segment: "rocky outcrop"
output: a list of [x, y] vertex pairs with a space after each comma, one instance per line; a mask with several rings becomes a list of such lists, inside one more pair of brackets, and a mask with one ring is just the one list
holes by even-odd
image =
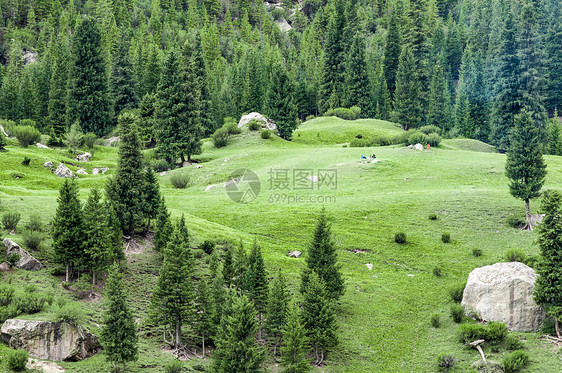
[[91, 154], [87, 152], [86, 153], [78, 155], [77, 158], [78, 161], [83, 162], [89, 162], [91, 158]]
[[110, 169], [106, 167], [101, 167], [103, 168], [95, 168], [92, 170], [92, 174], [94, 175], [98, 175], [99, 173], [104, 174]]
[[65, 369], [56, 363], [48, 361], [40, 361], [30, 358], [26, 366], [29, 369], [40, 372], [47, 373], [64, 373]]
[[29, 352], [30, 356], [40, 359], [45, 359], [55, 361], [79, 361], [91, 356], [99, 352], [101, 348], [97, 336], [83, 330], [79, 327], [64, 323], [30, 320], [8, 319], [2, 326], [1, 330], [2, 340], [12, 348], [23, 349]]
[[74, 178], [75, 176], [73, 172], [67, 167], [62, 163], [60, 163], [54, 173], [59, 177], [70, 178]]
[[7, 238], [3, 239], [3, 243], [7, 251], [8, 258], [15, 253], [19, 256], [19, 260], [13, 265], [16, 267], [24, 270], [37, 271], [41, 269], [42, 265], [40, 262], [25, 250], [23, 249], [13, 241]]
[[50, 148], [46, 145], [40, 143], [36, 143], [36, 146], [39, 148], [45, 149], [49, 149]]
[[53, 168], [53, 162], [49, 161], [48, 161], [44, 163], [44, 167], [47, 168], [49, 168], [49, 170], [52, 166]]
[[274, 131], [278, 134], [279, 134], [277, 127], [275, 122], [259, 113], [255, 112], [254, 112], [249, 113], [249, 114], [242, 116], [238, 124], [239, 128], [244, 126], [245, 125], [250, 121], [253, 119], [264, 122], [269, 130]]
[[475, 311], [481, 319], [489, 321], [497, 321], [504, 322], [510, 330], [524, 332], [538, 331], [542, 320], [545, 316], [544, 312], [533, 300], [533, 293], [535, 281], [537, 275], [533, 269], [520, 262], [511, 262], [507, 263], [500, 263], [475, 269], [470, 274], [463, 295], [462, 304], [467, 312]]
[[288, 253], [289, 257], [299, 258], [302, 254], [302, 252], [297, 250], [293, 250]]
[[84, 175], [88, 175], [88, 174], [85, 170], [81, 169], [78, 169], [76, 172], [76, 174]]

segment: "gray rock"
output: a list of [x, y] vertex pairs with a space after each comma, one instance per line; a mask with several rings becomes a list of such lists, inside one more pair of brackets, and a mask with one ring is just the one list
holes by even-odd
[[302, 252], [301, 251], [293, 250], [294, 251], [290, 251], [288, 255], [289, 255], [289, 257], [299, 258], [302, 254]]
[[71, 178], [75, 177], [74, 173], [67, 167], [62, 163], [60, 163], [54, 173], [59, 177], [70, 178]]
[[116, 136], [112, 137], [110, 137], [106, 142], [108, 147], [109, 146], [113, 147], [117, 146], [117, 145], [120, 140], [120, 138]]
[[77, 158], [78, 161], [83, 162], [89, 162], [90, 158], [91, 158], [91, 154], [87, 152], [86, 153], [78, 155]]
[[50, 168], [53, 167], [53, 162], [49, 161], [48, 161], [44, 163], [44, 167], [46, 168]]
[[511, 262], [507, 263], [499, 263], [475, 269], [470, 273], [461, 303], [467, 312], [475, 311], [481, 319], [489, 321], [503, 321], [510, 330], [524, 332], [538, 331], [545, 316], [544, 312], [533, 300], [533, 293], [535, 281], [537, 275], [533, 269], [520, 262]]
[[242, 116], [238, 124], [238, 127], [241, 127], [247, 124], [250, 120], [255, 119], [261, 121], [265, 123], [267, 128], [272, 131], [275, 131], [275, 133], [279, 134], [276, 124], [274, 121], [266, 117], [259, 113], [255, 112], [252, 112], [248, 114], [243, 116]]
[[17, 254], [21, 258], [13, 265], [16, 267], [25, 270], [36, 271], [40, 270], [42, 266], [40, 262], [25, 250], [20, 247], [20, 246], [10, 239], [6, 238], [2, 241], [7, 251], [7, 255], [8, 257], [13, 254]]
[[106, 167], [101, 167], [103, 168], [95, 168], [92, 170], [92, 174], [94, 175], [98, 175], [100, 173], [104, 174], [106, 172], [110, 169]]
[[30, 320], [9, 319], [1, 326], [1, 333], [3, 341], [13, 348], [26, 350], [34, 358], [56, 361], [77, 361], [82, 360], [95, 354], [101, 349], [97, 336], [85, 331], [80, 327], [76, 327], [66, 323]]
[[416, 144], [412, 147], [417, 150], [422, 151], [424, 150], [424, 148], [422, 144], [418, 143], [419, 144]]
[[292, 28], [290, 24], [282, 17], [282, 18], [276, 21], [275, 22], [279, 28], [282, 32], [287, 32], [291, 30]]
[[46, 145], [40, 143], [36, 143], [36, 146], [39, 148], [48, 149], [50, 148]]
[[87, 175], [89, 174], [85, 171], [86, 170], [80, 169], [76, 171], [76, 174]]
[[165, 171], [164, 171], [160, 173], [159, 176], [166, 176], [167, 172]]
[[29, 369], [45, 373], [64, 373], [65, 369], [56, 363], [48, 361], [41, 361], [30, 358], [25, 366]]

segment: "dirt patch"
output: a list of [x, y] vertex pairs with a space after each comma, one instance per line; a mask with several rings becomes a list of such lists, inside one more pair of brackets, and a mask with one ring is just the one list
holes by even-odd
[[361, 253], [368, 253], [369, 251], [370, 250], [355, 248], [351, 249], [347, 249], [352, 253], [356, 253], [354, 254]]
[[142, 253], [146, 251], [152, 251], [154, 247], [153, 240], [154, 236], [154, 232], [150, 232], [143, 236], [134, 236], [133, 238], [126, 241], [125, 244], [124, 252], [128, 260], [130, 259], [132, 255], [137, 255]]

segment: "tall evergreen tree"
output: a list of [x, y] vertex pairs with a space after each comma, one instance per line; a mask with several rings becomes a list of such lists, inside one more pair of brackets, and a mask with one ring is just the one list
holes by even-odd
[[280, 270], [271, 285], [267, 302], [265, 328], [270, 344], [273, 345], [274, 351], [275, 356], [283, 340], [283, 330], [286, 326], [288, 313], [289, 295], [283, 274]]
[[562, 45], [562, 10], [558, 1], [553, 1], [549, 11], [549, 24], [545, 42], [546, 62], [546, 99], [545, 106], [549, 114], [553, 115], [555, 110], [562, 111], [562, 48], [559, 47]]
[[123, 285], [123, 281], [119, 271], [119, 266], [115, 263], [111, 269], [109, 277], [104, 290], [105, 305], [103, 315], [103, 324], [100, 335], [100, 342], [104, 349], [104, 353], [108, 361], [112, 362], [114, 371], [119, 371], [117, 364], [123, 364], [123, 371], [125, 370], [127, 362], [138, 360], [138, 344], [137, 327], [131, 311], [127, 304], [127, 296]]
[[153, 240], [155, 249], [160, 252], [166, 247], [171, 236], [173, 229], [172, 225], [170, 221], [170, 215], [167, 210], [165, 200], [162, 195], [158, 209], [156, 224]]
[[159, 184], [153, 171], [149, 166], [144, 171], [144, 179], [141, 185], [143, 186], [141, 193], [143, 194], [141, 199], [143, 206], [142, 205], [143, 216], [148, 220], [147, 223], [146, 230], [149, 231], [150, 227], [151, 221], [157, 218], [159, 211], [161, 199], [159, 188]]
[[530, 200], [539, 196], [546, 174], [546, 165], [544, 162], [541, 150], [541, 144], [539, 136], [539, 130], [535, 125], [530, 113], [523, 109], [521, 113], [515, 116], [515, 124], [510, 136], [510, 147], [507, 153], [506, 166], [505, 164], [506, 175], [510, 180], [509, 188], [511, 194], [515, 197], [525, 201], [526, 217], [526, 228], [532, 231], [530, 207], [529, 204]]
[[293, 131], [297, 128], [297, 115], [296, 106], [294, 102], [294, 89], [293, 84], [283, 64], [277, 63], [273, 65], [267, 97], [268, 116], [276, 122], [281, 137], [285, 139], [291, 139]]
[[199, 93], [200, 115], [201, 125], [206, 135], [212, 134], [216, 130], [216, 126], [212, 119], [210, 109], [210, 94], [207, 73], [207, 68], [204, 56], [204, 51], [202, 45], [201, 36], [198, 32], [195, 36], [193, 43], [194, 43], [192, 52], [193, 68], [193, 74], [197, 80], [197, 89]]
[[397, 7], [392, 11], [389, 23], [384, 54], [384, 74], [388, 88], [392, 99], [394, 96], [396, 76], [399, 64], [399, 61], [402, 48], [402, 42], [400, 26], [400, 15], [398, 14], [399, 8]]
[[368, 75], [366, 65], [365, 46], [362, 35], [358, 31], [353, 38], [353, 42], [351, 45], [347, 54], [345, 85], [345, 97], [346, 107], [357, 106], [362, 109], [362, 113], [367, 113], [370, 103], [370, 99], [372, 95], [371, 90], [371, 86]]
[[65, 179], [60, 191], [58, 199], [58, 206], [52, 224], [53, 248], [56, 261], [65, 265], [66, 273], [65, 281], [69, 283], [73, 268], [78, 266], [83, 255], [84, 250], [83, 216], [80, 202], [78, 198], [78, 189], [75, 180]]
[[84, 132], [92, 132], [99, 136], [104, 135], [111, 126], [113, 113], [109, 91], [105, 57], [100, 30], [93, 18], [85, 17], [77, 28], [72, 42], [72, 67], [70, 71], [67, 114], [67, 125], [71, 124], [78, 120]]
[[84, 207], [83, 218], [84, 234], [86, 238], [85, 247], [85, 254], [82, 260], [86, 268], [90, 270], [92, 274], [92, 282], [95, 286], [96, 280], [96, 274], [104, 271], [109, 263], [110, 249], [111, 241], [107, 239], [109, 228], [107, 225], [107, 220], [103, 218], [105, 214], [105, 206], [101, 200], [101, 193], [95, 186], [91, 191], [88, 199]]
[[60, 50], [56, 57], [53, 74], [51, 80], [51, 87], [49, 92], [48, 111], [48, 122], [52, 129], [55, 135], [59, 137], [65, 133], [66, 123], [67, 98], [68, 94], [67, 90], [68, 86], [68, 74], [69, 56], [65, 47], [61, 46], [56, 48], [60, 49]]
[[261, 320], [266, 308], [268, 292], [268, 282], [267, 275], [260, 247], [255, 240], [248, 258], [248, 266], [244, 278], [244, 290], [247, 292], [248, 296], [253, 303], [258, 314], [258, 318]]
[[161, 73], [161, 65], [159, 52], [158, 48], [154, 44], [150, 44], [147, 61], [143, 77], [145, 92], [149, 94], [156, 93]]
[[414, 128], [418, 126], [422, 120], [422, 111], [419, 99], [420, 84], [415, 75], [415, 62], [410, 48], [406, 45], [403, 49], [400, 58], [399, 66], [396, 76], [396, 86], [394, 98], [395, 121], [403, 125], [405, 129]]
[[206, 341], [215, 335], [215, 326], [213, 322], [215, 315], [216, 309], [210, 288], [206, 279], [204, 278], [199, 280], [195, 302], [195, 330], [202, 340], [202, 355], [205, 356]]
[[438, 61], [434, 67], [433, 74], [430, 87], [429, 98], [428, 118], [427, 123], [431, 125], [435, 125], [447, 131], [451, 126], [451, 121], [449, 95], [448, 87], [445, 78], [445, 73], [441, 62]]
[[222, 270], [222, 276], [224, 280], [224, 284], [228, 287], [232, 284], [234, 276], [235, 276], [233, 264], [233, 258], [232, 251], [231, 249], [227, 249], [224, 255], [224, 260]]
[[305, 327], [301, 321], [302, 319], [301, 313], [297, 305], [293, 302], [288, 311], [286, 325], [282, 331], [283, 339], [283, 345], [281, 348], [281, 364], [283, 367], [282, 373], [308, 373], [311, 369], [310, 364], [307, 358], [307, 340]]
[[146, 148], [154, 147], [156, 139], [156, 135], [155, 132], [157, 127], [156, 124], [155, 112], [157, 101], [157, 96], [153, 93], [147, 93], [140, 101], [138, 114], [139, 116], [137, 123], [138, 130], [140, 139]]
[[111, 76], [111, 90], [113, 98], [114, 107], [114, 111], [117, 116], [124, 110], [128, 110], [136, 108], [138, 106], [137, 85], [132, 63], [129, 56], [129, 43], [124, 31], [121, 35], [122, 42], [119, 45], [117, 53], [113, 62], [113, 68]]

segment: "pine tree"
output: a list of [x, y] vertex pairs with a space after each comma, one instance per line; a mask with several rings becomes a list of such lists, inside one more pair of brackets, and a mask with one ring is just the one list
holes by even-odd
[[294, 89], [293, 84], [284, 66], [280, 63], [276, 63], [273, 67], [267, 97], [268, 116], [277, 124], [277, 128], [282, 138], [290, 140], [293, 132], [297, 126], [297, 113], [294, 101]]
[[138, 130], [140, 139], [147, 148], [154, 147], [155, 143], [155, 135], [156, 123], [155, 112], [157, 100], [156, 94], [152, 93], [148, 93], [141, 99], [138, 113], [139, 117], [137, 123]]
[[52, 223], [53, 248], [56, 261], [65, 265], [66, 271], [65, 281], [69, 283], [72, 270], [79, 264], [84, 252], [84, 244], [83, 219], [81, 205], [78, 196], [78, 189], [75, 180], [65, 179], [60, 191], [56, 213]]
[[232, 255], [234, 284], [239, 288], [242, 288], [246, 273], [249, 268], [248, 258], [242, 240], [240, 240], [240, 244], [235, 248]]
[[275, 356], [283, 339], [283, 329], [287, 323], [287, 319], [289, 299], [289, 295], [283, 274], [280, 270], [271, 285], [267, 302], [266, 315], [266, 319], [264, 327], [267, 336], [274, 349], [274, 354]]
[[365, 46], [362, 35], [358, 31], [355, 35], [347, 56], [346, 66], [345, 91], [346, 107], [358, 106], [365, 114], [370, 104], [371, 92], [371, 86], [367, 71], [367, 66], [365, 52]]
[[191, 280], [191, 275], [193, 272], [193, 265], [189, 255], [190, 249], [187, 241], [184, 235], [185, 226], [181, 220], [176, 225], [169, 242], [164, 251], [163, 260], [156, 287], [152, 295], [149, 311], [151, 320], [155, 321], [159, 325], [163, 325], [170, 328], [174, 333], [173, 343], [176, 349], [181, 343], [181, 331], [182, 325], [192, 322], [194, 319], [194, 300], [195, 296]]
[[99, 136], [103, 136], [112, 124], [112, 105], [109, 93], [108, 80], [100, 30], [93, 18], [87, 17], [81, 23], [76, 30], [73, 41], [72, 50], [73, 63], [70, 71], [67, 116], [67, 125], [71, 124], [78, 120], [84, 132], [92, 132]]
[[302, 275], [301, 292], [304, 292], [312, 272], [316, 272], [325, 284], [328, 294], [327, 296], [332, 299], [338, 299], [345, 293], [344, 282], [340, 270], [341, 265], [337, 261], [337, 254], [335, 244], [331, 236], [331, 228], [326, 215], [325, 209], [322, 209], [316, 225], [314, 234], [306, 259], [307, 266]]
[[294, 303], [288, 310], [286, 325], [282, 331], [283, 339], [283, 345], [281, 348], [281, 365], [283, 368], [282, 373], [308, 373], [311, 369], [310, 364], [307, 358], [307, 345], [308, 341], [306, 335], [306, 331], [304, 326], [301, 321], [302, 319], [301, 313], [297, 305]]
[[92, 274], [92, 283], [96, 285], [96, 274], [104, 271], [109, 263], [110, 247], [111, 241], [107, 240], [108, 232], [107, 220], [102, 218], [105, 214], [105, 206], [101, 200], [101, 192], [95, 187], [90, 190], [90, 195], [84, 207], [83, 215], [84, 219], [84, 234], [86, 238], [85, 247], [84, 251], [86, 255], [82, 258], [83, 263], [86, 264], [86, 268], [90, 270]]
[[134, 229], [143, 218], [143, 207], [142, 192], [144, 188], [143, 165], [143, 156], [140, 149], [140, 143], [133, 125], [136, 119], [134, 115], [129, 113], [124, 113], [119, 118], [120, 133], [119, 156], [117, 170], [114, 177], [109, 179], [106, 188], [107, 196], [117, 214], [123, 233], [132, 237], [134, 233]]
[[144, 76], [144, 86], [145, 90], [148, 94], [155, 93], [157, 89], [160, 78], [161, 72], [161, 66], [159, 52], [158, 48], [154, 44], [150, 44], [147, 62], [145, 66]]
[[222, 276], [224, 280], [224, 284], [228, 287], [231, 285], [234, 277], [233, 259], [232, 250], [228, 249], [226, 249], [226, 251], [224, 255], [224, 260], [222, 270]]
[[396, 8], [392, 10], [391, 17], [389, 23], [384, 54], [384, 74], [391, 97], [394, 97], [396, 76], [398, 68], [402, 45], [400, 26], [400, 18], [398, 12], [399, 10], [397, 6]]
[[437, 62], [434, 68], [429, 95], [429, 101], [428, 118], [427, 123], [431, 125], [435, 125], [447, 131], [451, 125], [450, 106], [448, 90], [447, 84], [445, 78], [445, 73], [441, 62]]
[[149, 166], [144, 171], [144, 180], [142, 184], [142, 196], [141, 200], [143, 205], [142, 209], [144, 217], [148, 220], [146, 230], [149, 231], [150, 229], [151, 220], [156, 219], [158, 215], [161, 201], [161, 198], [159, 188], [159, 184], [153, 171]]
[[460, 38], [457, 24], [454, 21], [452, 17], [452, 13], [449, 13], [446, 24], [447, 29], [446, 48], [446, 56], [448, 68], [451, 74], [453, 80], [458, 80], [462, 59], [462, 44]]
[[561, 202], [562, 197], [558, 191], [548, 191], [544, 193], [542, 201], [542, 209], [545, 215], [539, 227], [539, 235], [538, 242], [541, 252], [541, 256], [538, 268], [538, 276], [535, 282], [534, 295], [535, 302], [545, 310], [548, 316], [554, 318], [556, 333], [559, 339], [561, 335], [560, 330], [559, 321], [562, 316], [562, 238]]
[[33, 120], [37, 119], [37, 102], [36, 93], [33, 80], [36, 80], [35, 65], [28, 65], [23, 69], [20, 79], [19, 95], [20, 101], [20, 108], [19, 119], [29, 119]]
[[539, 135], [539, 130], [535, 125], [531, 114], [523, 109], [521, 113], [515, 116], [515, 124], [510, 136], [510, 147], [507, 153], [506, 166], [505, 164], [506, 175], [510, 180], [509, 188], [511, 194], [515, 197], [525, 201], [527, 229], [532, 231], [531, 220], [531, 216], [529, 204], [530, 199], [538, 197], [543, 184], [546, 173], [546, 165], [543, 160]]
[[68, 74], [69, 56], [65, 48], [61, 46], [55, 62], [53, 74], [51, 80], [51, 88], [49, 92], [48, 113], [48, 122], [56, 136], [59, 137], [65, 133], [66, 125], [67, 98]]
[[194, 44], [192, 53], [193, 67], [193, 73], [197, 80], [197, 89], [199, 92], [200, 114], [201, 125], [203, 128], [205, 134], [210, 135], [216, 130], [216, 126], [211, 117], [210, 106], [210, 96], [207, 72], [207, 68], [203, 54], [203, 51], [201, 39], [201, 35], [197, 33], [194, 40]]
[[210, 339], [215, 333], [215, 326], [213, 323], [216, 311], [211, 292], [207, 280], [203, 277], [198, 284], [197, 293], [195, 303], [195, 330], [202, 340], [202, 356], [205, 356], [205, 351], [206, 341]]
[[119, 271], [119, 266], [115, 263], [111, 269], [109, 277], [104, 290], [105, 305], [103, 315], [103, 324], [100, 335], [100, 342], [104, 349], [104, 353], [108, 361], [112, 362], [114, 371], [119, 371], [116, 364], [123, 364], [123, 371], [125, 370], [127, 362], [138, 360], [138, 345], [137, 327], [130, 309], [127, 304], [127, 296], [123, 285], [123, 281]]
[[550, 10], [549, 24], [545, 42], [546, 61], [545, 66], [546, 70], [546, 84], [545, 91], [546, 95], [545, 106], [549, 114], [553, 114], [555, 110], [562, 111], [562, 48], [559, 47], [562, 45], [562, 10], [557, 1], [553, 3]]
[[256, 319], [256, 313], [253, 303], [244, 295], [233, 298], [231, 311], [223, 316], [215, 344], [216, 349], [213, 355], [213, 361], [212, 366], [214, 371], [218, 373], [259, 372], [263, 371], [262, 365], [264, 358], [264, 350], [257, 344], [256, 337], [256, 332], [258, 327]]
[[125, 254], [123, 250], [123, 236], [120, 224], [117, 215], [110, 202], [106, 200], [105, 203], [105, 223], [107, 230], [107, 235], [106, 239], [108, 242], [108, 260], [113, 263], [121, 261], [125, 259]]
[[414, 128], [420, 124], [422, 119], [422, 111], [419, 99], [420, 84], [415, 75], [415, 63], [413, 55], [408, 46], [404, 46], [400, 58], [399, 66], [396, 76], [396, 88], [394, 97], [395, 121], [403, 125], [405, 129]]
[[113, 68], [111, 78], [111, 90], [113, 98], [115, 116], [120, 114], [123, 110], [129, 110], [138, 107], [137, 86], [136, 79], [131, 61], [129, 55], [129, 43], [126, 34], [122, 31], [121, 36], [122, 41], [119, 45], [117, 53], [113, 62]]
[[338, 345], [338, 339], [336, 334], [337, 326], [335, 315], [332, 304], [334, 304], [325, 285], [316, 272], [312, 271], [309, 276], [309, 280], [304, 286], [301, 291], [303, 296], [303, 304], [302, 317], [304, 326], [310, 343], [313, 349], [316, 366], [320, 364], [324, 361], [327, 351]]
[[162, 252], [167, 245], [173, 230], [172, 225], [170, 221], [170, 215], [167, 210], [165, 200], [163, 196], [162, 196], [159, 204], [157, 217], [153, 240], [154, 246], [157, 251]]
[[267, 275], [260, 247], [255, 240], [248, 258], [248, 264], [244, 279], [244, 289], [252, 302], [253, 302], [259, 318], [261, 320], [266, 307], [268, 294], [268, 282]]

